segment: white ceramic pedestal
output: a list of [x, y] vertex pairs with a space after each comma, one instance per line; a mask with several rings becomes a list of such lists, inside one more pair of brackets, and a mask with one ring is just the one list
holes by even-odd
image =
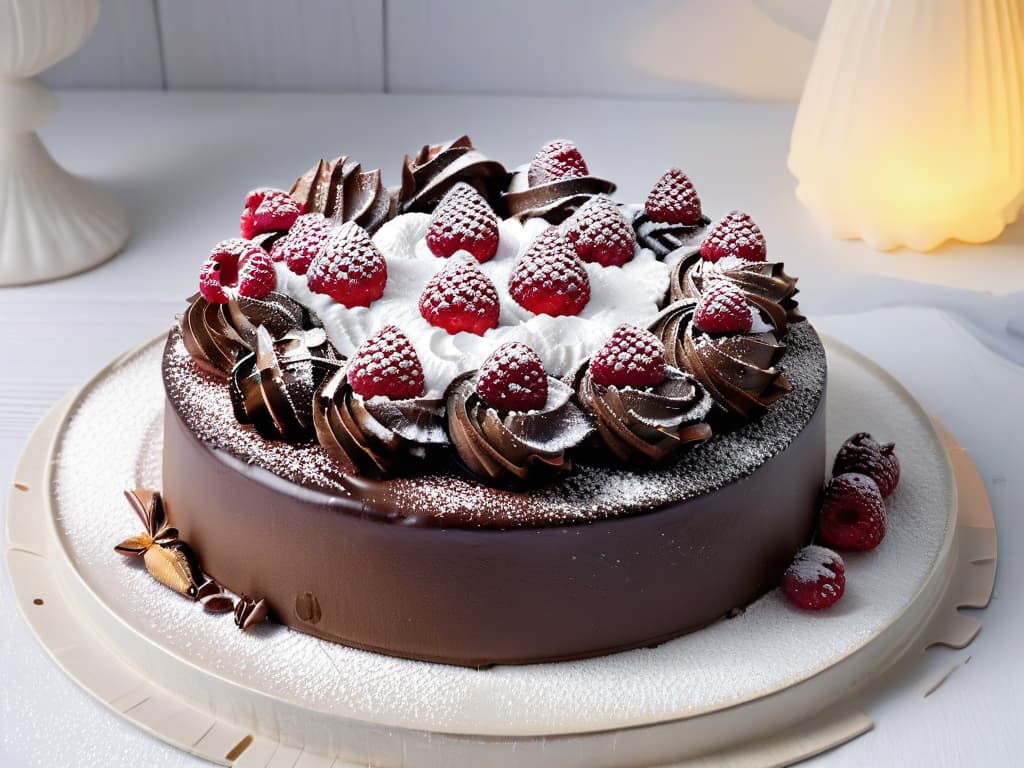
[[99, 13], [100, 0], [0, 0], [0, 285], [13, 285], [47, 280], [83, 271], [111, 257], [124, 245], [130, 231], [127, 214], [115, 201], [57, 165], [36, 134], [55, 109], [55, 97], [34, 75], [73, 53], [93, 30]]

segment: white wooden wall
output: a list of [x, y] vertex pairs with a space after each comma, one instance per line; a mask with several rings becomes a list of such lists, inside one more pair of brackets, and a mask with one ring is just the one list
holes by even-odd
[[795, 99], [799, 94], [829, 0], [105, 0], [97, 30], [76, 55], [47, 72], [43, 78], [58, 88], [194, 89], [401, 92], [440, 92], [712, 98]]

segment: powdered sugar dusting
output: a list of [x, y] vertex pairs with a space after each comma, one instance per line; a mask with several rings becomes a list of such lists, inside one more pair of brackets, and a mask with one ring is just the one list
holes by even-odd
[[[777, 691], [817, 673], [868, 642], [900, 615], [929, 575], [948, 527], [952, 498], [946, 467], [922, 413], [908, 406], [892, 386], [842, 351], [830, 358], [829, 454], [851, 433], [866, 429], [882, 440], [897, 439], [904, 471], [901, 483], [889, 500], [891, 531], [876, 550], [847, 557], [847, 594], [829, 611], [811, 615], [790, 605], [777, 591], [750, 605], [743, 615], [659, 646], [575, 662], [475, 670], [396, 659], [351, 649], [269, 624], [241, 634], [227, 617], [206, 615], [199, 607], [159, 585], [137, 564], [112, 552], [112, 544], [137, 531], [138, 521], [120, 495], [125, 486], [159, 486], [159, 427], [164, 399], [160, 379], [160, 345], [153, 345], [121, 364], [90, 393], [64, 429], [54, 465], [59, 540], [95, 595], [129, 626], [161, 647], [239, 685], [313, 710], [385, 725], [458, 733], [521, 734], [601, 730], [690, 716]], [[468, 505], [477, 493], [467, 485]], [[595, 568], [625, 566], [595, 562]]]
[[836, 553], [824, 547], [814, 545], [810, 545], [801, 550], [787, 570], [787, 575], [791, 575], [800, 581], [808, 584], [812, 584], [823, 578], [830, 578], [835, 574], [831, 566], [837, 559]]
[[[397, 508], [409, 522], [424, 522], [453, 527], [528, 527], [588, 522], [649, 510], [712, 491], [749, 475], [787, 447], [815, 413], [824, 390], [826, 369], [823, 350], [813, 329], [806, 323], [794, 323], [787, 337], [786, 374], [794, 390], [771, 407], [763, 416], [731, 432], [718, 434], [706, 442], [684, 451], [676, 463], [657, 471], [576, 462], [572, 473], [556, 484], [517, 494], [493, 489], [465, 476], [453, 466], [440, 466], [433, 472], [413, 478], [394, 478], [378, 485], [379, 502], [393, 512]], [[320, 489], [344, 491], [344, 482], [330, 458], [316, 444], [299, 447], [262, 441], [250, 428], [237, 424], [231, 415], [229, 398], [223, 382], [204, 378], [179, 342], [168, 347], [168, 394], [183, 405], [178, 409], [187, 425], [203, 439], [248, 464], [259, 464], [286, 479]]]
[[253, 428], [241, 425], [234, 419], [229, 391], [226, 381], [205, 373], [194, 364], [179, 336], [175, 334], [167, 346], [163, 382], [174, 399], [188, 404], [190, 412], [186, 422], [198, 438], [214, 448], [223, 450], [237, 457], [244, 456], [246, 462], [261, 467], [269, 472], [310, 487], [348, 496], [348, 490], [338, 479], [337, 465], [317, 444], [297, 445], [263, 439]]
[[496, 256], [479, 266], [497, 290], [500, 308], [499, 325], [479, 335], [465, 331], [454, 334], [428, 323], [419, 312], [417, 301], [430, 279], [450, 261], [433, 255], [425, 241], [432, 216], [411, 212], [391, 219], [375, 233], [373, 240], [386, 259], [388, 277], [382, 296], [367, 307], [345, 307], [326, 296], [311, 292], [304, 277], [293, 274], [282, 264], [278, 264], [278, 288], [314, 312], [322, 321], [332, 343], [343, 355], [350, 356], [357, 346], [386, 324], [395, 324], [410, 338], [422, 363], [428, 397], [441, 397], [450, 382], [459, 374], [478, 368], [494, 349], [508, 341], [519, 341], [537, 351], [550, 375], [565, 376], [602, 345], [615, 328], [624, 323], [644, 325], [655, 315], [668, 290], [669, 268], [650, 251], [638, 247], [632, 260], [620, 267], [605, 267], [595, 263], [583, 263], [590, 286], [590, 299], [578, 316], [535, 315], [517, 304], [508, 292], [509, 279], [522, 251], [549, 225], [541, 219], [531, 219], [523, 223], [514, 218], [499, 221], [499, 240]]

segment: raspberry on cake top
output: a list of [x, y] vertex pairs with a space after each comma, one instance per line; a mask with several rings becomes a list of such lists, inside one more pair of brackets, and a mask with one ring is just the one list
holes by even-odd
[[[297, 179], [290, 192], [261, 188], [246, 196], [239, 238], [218, 243], [201, 271], [200, 292], [182, 321], [183, 342], [199, 363], [230, 378], [238, 419], [285, 440], [315, 435], [349, 473], [389, 474], [395, 467], [391, 454], [425, 457], [436, 449], [453, 449], [471, 473], [490, 484], [539, 479], [571, 468], [569, 454], [602, 445], [621, 463], [661, 464], [687, 445], [709, 438], [715, 421], [753, 418], [790, 390], [781, 367], [787, 321], [797, 320], [794, 280], [767, 259], [764, 236], [748, 215], [733, 211], [711, 228], [693, 183], [679, 168], [671, 168], [654, 183], [642, 207], [618, 204], [610, 197], [616, 185], [594, 175], [576, 144], [560, 139], [543, 146], [528, 165], [509, 173], [462, 138], [406, 157], [401, 187], [384, 188], [380, 175], [345, 157], [321, 162]], [[285, 413], [298, 428], [267, 427], [264, 414]]]

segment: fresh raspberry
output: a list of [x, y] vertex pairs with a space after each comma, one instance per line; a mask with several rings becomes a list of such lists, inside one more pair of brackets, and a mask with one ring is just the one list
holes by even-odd
[[548, 400], [548, 377], [538, 356], [529, 346], [519, 342], [509, 342], [498, 347], [487, 359], [479, 370], [476, 385], [476, 392], [487, 405], [500, 411], [527, 411], [541, 409]]
[[212, 303], [227, 303], [229, 291], [234, 291], [243, 296], [251, 298], [262, 298], [276, 288], [276, 273], [269, 255], [258, 245], [247, 240], [235, 238], [222, 241], [213, 248], [200, 273], [200, 294]]
[[552, 226], [543, 231], [533, 242], [518, 260], [509, 280], [509, 291], [511, 296], [519, 305], [536, 314], [545, 314], [556, 316], [579, 314], [590, 300], [590, 283], [586, 270], [569, 245], [561, 236], [557, 227]]
[[431, 325], [445, 329], [451, 335], [465, 330], [478, 335], [498, 326], [500, 311], [499, 297], [492, 282], [472, 259], [461, 257], [450, 262], [427, 283], [419, 299], [419, 309], [421, 314]]
[[714, 262], [726, 256], [735, 256], [748, 261], [764, 261], [766, 257], [766, 242], [761, 230], [748, 214], [738, 211], [732, 211], [717, 222], [707, 234], [700, 248], [700, 253], [704, 260]]
[[396, 325], [387, 325], [365, 341], [356, 351], [349, 363], [346, 375], [352, 390], [364, 398], [382, 396], [394, 399], [407, 399], [421, 397], [425, 390], [424, 375], [421, 363], [413, 346], [407, 336]]
[[358, 224], [350, 221], [340, 227], [329, 237], [320, 253], [310, 263], [307, 273], [307, 282], [311, 291], [326, 294], [347, 307], [368, 306], [382, 295], [387, 281], [387, 269], [384, 257], [365, 231]]
[[641, 388], [658, 384], [664, 380], [666, 363], [663, 343], [651, 332], [633, 325], [621, 325], [590, 360], [589, 368], [593, 380], [602, 386], [633, 387]]
[[836, 552], [821, 546], [811, 545], [801, 549], [785, 572], [783, 579], [783, 590], [788, 599], [797, 606], [806, 610], [819, 610], [827, 608], [834, 604], [843, 596], [845, 589], [845, 566], [843, 560]]
[[290, 271], [301, 276], [306, 273], [311, 262], [321, 250], [329, 236], [338, 229], [336, 224], [319, 213], [308, 213], [298, 217], [287, 234], [272, 245], [270, 255], [273, 261], [284, 261]]
[[261, 188], [249, 192], [246, 198], [245, 205], [240, 217], [241, 237], [248, 239], [263, 233], [289, 229], [302, 212], [297, 202], [286, 192], [280, 190]]
[[875, 548], [882, 540], [886, 532], [887, 518], [885, 505], [877, 485], [869, 476], [856, 473], [846, 473], [833, 477], [826, 487], [819, 520], [819, 528], [822, 540], [830, 546], [841, 549], [868, 550]]
[[698, 302], [694, 315], [694, 323], [699, 329], [712, 334], [739, 334], [751, 332], [753, 323], [753, 314], [750, 306], [740, 289], [728, 280], [716, 280], [703, 294]]
[[528, 169], [528, 182], [531, 187], [556, 181], [590, 175], [586, 163], [574, 142], [570, 140], [555, 140], [544, 145], [533, 158]]
[[426, 237], [426, 244], [434, 255], [447, 258], [459, 250], [468, 251], [479, 262], [483, 263], [493, 258], [497, 251], [499, 239], [498, 219], [486, 200], [468, 184], [460, 182], [447, 193], [434, 211]]
[[697, 223], [702, 217], [701, 202], [691, 182], [679, 168], [672, 168], [659, 179], [650, 192], [645, 203], [645, 211], [652, 221], [662, 223], [692, 225]]
[[894, 452], [894, 443], [880, 444], [874, 440], [870, 434], [862, 432], [849, 437], [843, 444], [837, 454], [833, 468], [833, 476], [845, 473], [859, 473], [872, 478], [876, 483], [883, 498], [887, 497], [896, 489], [900, 476], [900, 463]]
[[593, 197], [573, 215], [567, 224], [565, 237], [574, 246], [577, 257], [586, 262], [595, 262], [603, 266], [621, 266], [633, 259], [636, 243], [636, 236], [634, 230], [626, 220], [615, 203], [608, 197], [598, 195]]

